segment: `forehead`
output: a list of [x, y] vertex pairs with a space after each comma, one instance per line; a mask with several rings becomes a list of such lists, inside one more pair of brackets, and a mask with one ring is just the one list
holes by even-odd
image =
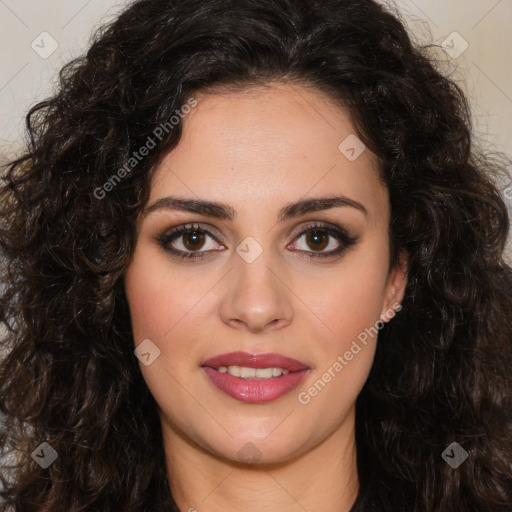
[[211, 91], [194, 95], [198, 103], [184, 119], [182, 136], [178, 145], [164, 157], [156, 170], [152, 184], [150, 202], [170, 194], [213, 198], [246, 208], [284, 202], [302, 197], [341, 194], [367, 204], [374, 216], [387, 207], [387, 191], [380, 180], [377, 159], [359, 140], [346, 110], [323, 92], [304, 86], [284, 84], [274, 84], [227, 92]]

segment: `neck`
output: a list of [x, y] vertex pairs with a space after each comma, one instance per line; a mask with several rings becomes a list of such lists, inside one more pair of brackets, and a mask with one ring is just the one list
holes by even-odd
[[355, 436], [355, 410], [353, 409], [335, 431], [312, 448], [284, 462], [245, 464], [215, 455], [201, 447], [162, 418], [162, 429], [168, 476], [173, 497], [181, 512], [223, 512], [233, 510], [242, 510], [248, 512], [260, 512], [262, 507], [269, 512], [320, 510], [324, 512], [349, 512], [355, 502], [359, 489]]

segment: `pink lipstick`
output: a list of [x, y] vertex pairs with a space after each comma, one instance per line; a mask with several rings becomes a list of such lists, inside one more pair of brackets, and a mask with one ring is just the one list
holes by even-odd
[[252, 354], [245, 352], [233, 352], [216, 356], [205, 361], [201, 365], [211, 382], [220, 390], [233, 398], [246, 403], [263, 403], [278, 399], [297, 387], [310, 371], [307, 365], [295, 359], [274, 353], [258, 354]]

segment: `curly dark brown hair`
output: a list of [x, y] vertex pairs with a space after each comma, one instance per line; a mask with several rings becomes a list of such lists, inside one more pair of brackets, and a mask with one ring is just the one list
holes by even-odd
[[[136, 218], [147, 202], [151, 176], [158, 161], [180, 141], [182, 120], [110, 188], [105, 186], [161, 124], [168, 122], [196, 92], [213, 87], [243, 87], [275, 81], [311, 85], [347, 106], [359, 137], [378, 157], [391, 202], [390, 236], [396, 257], [400, 249], [409, 255], [409, 275], [402, 311], [381, 330], [372, 370], [357, 400], [356, 437], [361, 493], [372, 484], [376, 501], [385, 512], [511, 512], [512, 500], [512, 270], [503, 257], [509, 226], [507, 208], [499, 189], [498, 178], [509, 175], [507, 158], [485, 155], [473, 146], [468, 102], [458, 85], [439, 71], [430, 48], [413, 45], [398, 14], [372, 0], [136, 0], [110, 24], [99, 27], [86, 54], [62, 68], [57, 94], [33, 107], [25, 118], [29, 137], [26, 152], [3, 168], [0, 192], [0, 247], [2, 280], [0, 318], [8, 330], [2, 345], [9, 351], [0, 367], [0, 410], [6, 415], [2, 449], [12, 456], [8, 474], [4, 469], [1, 511], [36, 512], [137, 512], [178, 510], [171, 496], [156, 404], [143, 379], [136, 359], [123, 277], [136, 243]], [[455, 470], [443, 460], [442, 453], [454, 441], [467, 451], [468, 459]], [[30, 455], [44, 441], [58, 452], [58, 459], [45, 470]]]

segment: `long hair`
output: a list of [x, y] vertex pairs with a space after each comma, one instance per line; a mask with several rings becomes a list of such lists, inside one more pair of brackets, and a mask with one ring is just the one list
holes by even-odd
[[[28, 141], [25, 153], [3, 168], [0, 192], [1, 320], [8, 330], [2, 346], [9, 352], [0, 365], [0, 411], [5, 414], [4, 452], [12, 455], [10, 469], [4, 473], [1, 511], [74, 512], [137, 512], [177, 510], [170, 492], [156, 403], [144, 382], [136, 359], [123, 277], [136, 241], [135, 220], [147, 201], [151, 176], [159, 159], [179, 142], [182, 129], [181, 111], [197, 91], [278, 82], [310, 86], [326, 92], [348, 110], [359, 137], [378, 158], [391, 203], [390, 239], [396, 256], [402, 250], [409, 255], [408, 281], [402, 311], [380, 331], [373, 367], [356, 403], [357, 464], [362, 491], [372, 484], [376, 502], [387, 512], [510, 512], [512, 494], [512, 270], [502, 258], [510, 222], [497, 177], [508, 174], [506, 159], [480, 153], [472, 142], [469, 104], [458, 86], [438, 71], [429, 49], [413, 45], [398, 15], [372, 0], [136, 0], [110, 24], [98, 28], [86, 54], [63, 67], [56, 95], [32, 107], [26, 118]], [[449, 465], [445, 450], [451, 446], [468, 457], [457, 469]], [[135, 163], [133, 153], [152, 138], [155, 148]], [[54, 454], [58, 457], [48, 468], [37, 463], [37, 453]]]

